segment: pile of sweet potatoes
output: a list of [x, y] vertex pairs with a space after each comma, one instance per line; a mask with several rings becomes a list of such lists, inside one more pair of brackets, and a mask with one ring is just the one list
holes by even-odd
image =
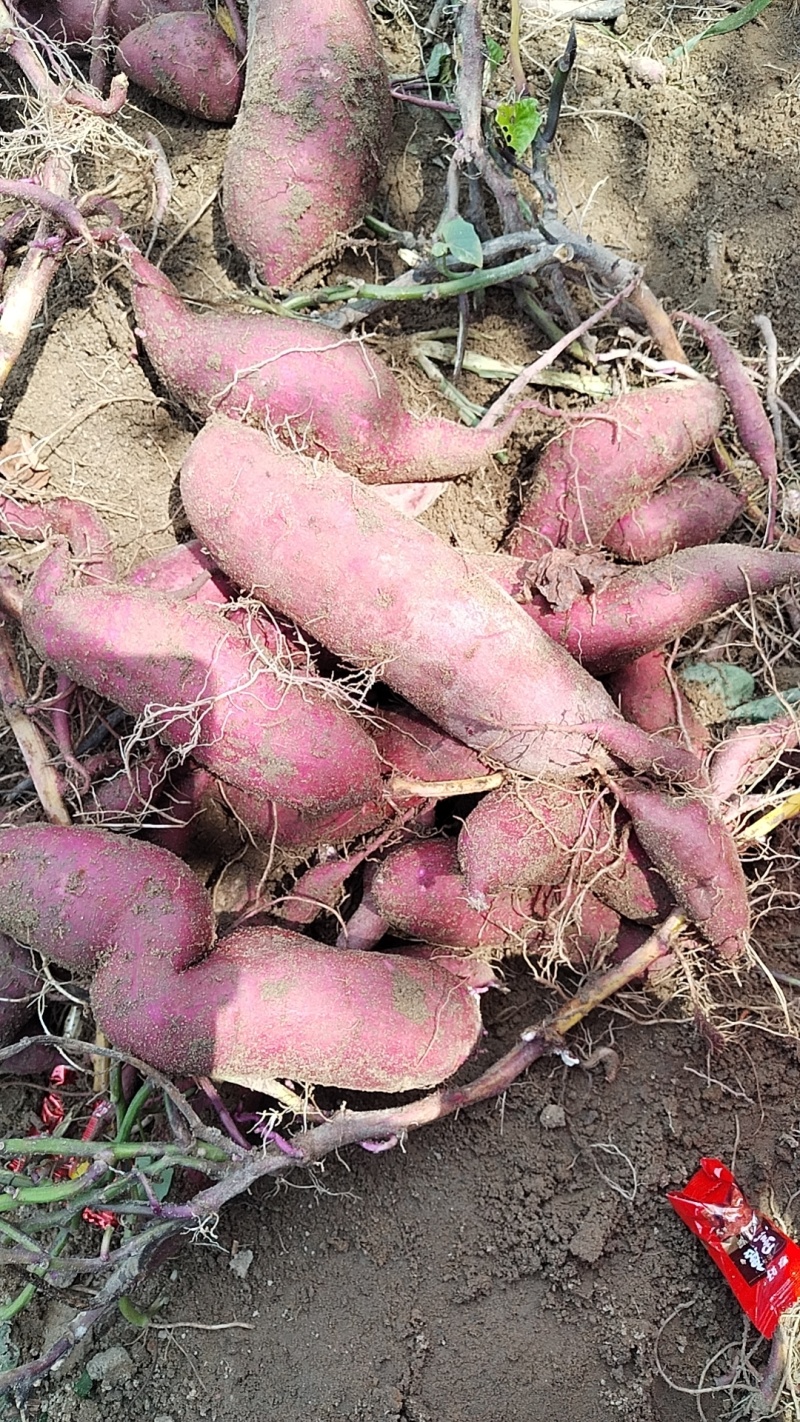
[[[9, 945], [8, 970], [25, 1002], [35, 990], [18, 958], [20, 945], [90, 978], [94, 1015], [111, 1042], [167, 1071], [264, 1086], [280, 1076], [349, 1089], [398, 1091], [442, 1081], [474, 1050], [480, 1031], [479, 993], [495, 981], [489, 964], [509, 952], [554, 953], [580, 969], [624, 952], [676, 907], [710, 949], [732, 958], [745, 951], [749, 929], [748, 887], [723, 803], [760, 760], [762, 739], [720, 759], [670, 675], [664, 648], [714, 612], [800, 575], [799, 555], [715, 542], [740, 510], [740, 495], [709, 474], [681, 473], [716, 437], [726, 407], [718, 386], [703, 380], [657, 386], [594, 408], [547, 445], [506, 550], [487, 557], [454, 546], [388, 503], [376, 481], [472, 466], [492, 445], [442, 422], [416, 422], [404, 411], [387, 370], [362, 381], [358, 348], [292, 330], [292, 350], [280, 318], [191, 315], [172, 286], [128, 245], [140, 338], [174, 394], [208, 417], [179, 470], [182, 504], [196, 538], [120, 577], [98, 516], [65, 500], [35, 509], [0, 502], [0, 528], [19, 537], [49, 537], [52, 545], [23, 592], [21, 633], [65, 687], [86, 688], [134, 718], [145, 755], [96, 773], [81, 802], [91, 828], [9, 824], [0, 833], [0, 929]], [[223, 846], [237, 840], [294, 853], [294, 884], [272, 900], [256, 885], [238, 927], [217, 931], [208, 894], [192, 869], [203, 837]], [[310, 437], [307, 454], [287, 448], [271, 425], [300, 407]], [[339, 916], [336, 944], [313, 937], [323, 911]], [[125, 811], [137, 833], [112, 835], [98, 827]], [[22, 1010], [16, 1003], [3, 1029], [13, 1036]]]
[[[490, 965], [508, 953], [556, 956], [581, 971], [621, 954], [675, 909], [706, 949], [732, 959], [746, 952], [750, 923], [748, 885], [724, 807], [739, 785], [762, 771], [766, 746], [786, 745], [785, 728], [713, 748], [672, 675], [666, 649], [713, 614], [800, 577], [800, 554], [722, 542], [745, 505], [741, 490], [700, 462], [717, 440], [728, 402], [774, 499], [774, 450], [766, 417], [729, 349], [701, 322], [720, 380], [677, 378], [569, 415], [542, 454], [503, 549], [486, 556], [447, 541], [390, 502], [385, 486], [458, 478], [500, 450], [516, 420], [476, 429], [408, 413], [392, 371], [357, 340], [292, 316], [196, 310], [124, 234], [117, 237], [130, 277], [137, 336], [167, 393], [204, 422], [180, 468], [180, 496], [194, 539], [120, 576], [108, 534], [94, 511], [64, 499], [33, 508], [0, 498], [0, 533], [49, 543], [35, 573], [9, 602], [27, 644], [57, 681], [50, 728], [75, 826], [31, 824], [11, 811], [0, 829], [0, 1039], [15, 1038], [39, 988], [31, 952], [89, 979], [95, 1020], [114, 1045], [172, 1074], [215, 1078], [263, 1089], [283, 1077], [349, 1090], [396, 1092], [434, 1085], [458, 1070], [481, 1038], [480, 993], [496, 981]], [[272, 288], [286, 287], [357, 227], [375, 192], [390, 114], [389, 83], [364, 0], [251, 0], [248, 36], [238, 34], [235, 0], [224, 26], [192, 0], [25, 0], [26, 18], [72, 46], [118, 43], [116, 64], [156, 94], [231, 129], [221, 201], [229, 241]], [[235, 911], [217, 924], [204, 878], [250, 844], [291, 877], [248, 882]], [[76, 754], [70, 736], [76, 689], [128, 718], [121, 754]]]

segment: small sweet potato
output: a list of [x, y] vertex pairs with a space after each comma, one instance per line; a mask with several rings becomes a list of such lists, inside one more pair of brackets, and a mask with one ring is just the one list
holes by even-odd
[[684, 741], [695, 754], [700, 754], [707, 745], [709, 738], [707, 728], [698, 719], [688, 699], [684, 696], [676, 679], [668, 675], [666, 654], [660, 650], [654, 650], [632, 661], [615, 673], [607, 681], [608, 689], [618, 704], [624, 718], [646, 731]]
[[48, 664], [137, 716], [147, 713], [151, 730], [169, 745], [187, 751], [222, 780], [259, 796], [316, 813], [334, 811], [380, 796], [378, 760], [373, 742], [357, 721], [331, 699], [320, 680], [304, 685], [273, 671], [246, 636], [213, 607], [120, 585], [71, 587], [67, 547], [62, 543], [44, 560], [27, 590], [23, 610], [23, 631]]
[[240, 57], [216, 20], [209, 13], [165, 13], [149, 20], [127, 33], [116, 49], [115, 67], [150, 95], [190, 115], [218, 124], [232, 123], [239, 106], [244, 82]]
[[465, 879], [466, 892], [471, 902], [481, 902], [502, 890], [559, 884], [565, 879], [572, 863], [587, 813], [580, 794], [574, 789], [544, 781], [495, 790], [486, 794], [467, 817], [458, 838], [458, 860]]
[[[206, 418], [214, 411], [259, 422], [310, 452], [328, 456], [341, 468], [366, 482], [383, 484], [447, 480], [480, 468], [502, 445], [517, 416], [489, 430], [472, 429], [441, 418], [415, 419], [405, 411], [399, 386], [387, 364], [358, 341], [305, 321], [262, 314], [221, 311], [201, 313], [187, 307], [168, 278], [124, 239], [120, 245], [130, 258], [137, 329], [151, 362], [167, 387], [190, 409]], [[216, 470], [219, 486], [227, 484], [227, 460]]]
[[[360, 667], [380, 667], [382, 680], [457, 740], [524, 774], [568, 778], [586, 771], [590, 739], [570, 730], [571, 723], [612, 718], [617, 713], [607, 693], [564, 652], [539, 634], [523, 610], [481, 574], [472, 573], [464, 557], [431, 531], [386, 505], [379, 495], [328, 464], [279, 451], [268, 437], [251, 428], [220, 420], [207, 424], [190, 447], [181, 472], [182, 499], [189, 520], [216, 562], [243, 588], [254, 590], [268, 605], [309, 629], [335, 654]], [[220, 488], [219, 468], [231, 469], [230, 486]]]
[[33, 1011], [34, 1001], [40, 986], [29, 951], [4, 933], [0, 933], [0, 1047], [4, 1047], [16, 1041]]
[[633, 781], [614, 780], [615, 791], [632, 821], [638, 838], [650, 860], [664, 878], [678, 905], [698, 927], [711, 944], [727, 957], [737, 956], [745, 948], [750, 922], [747, 885], [735, 843], [728, 828], [698, 797], [671, 797], [656, 789]]
[[718, 804], [726, 802], [740, 789], [748, 788], [755, 784], [777, 764], [784, 753], [797, 747], [800, 736], [800, 724], [795, 716], [788, 715], [766, 724], [737, 727], [727, 738], [714, 748], [709, 760], [710, 787]]
[[396, 934], [435, 945], [487, 951], [501, 952], [510, 945], [524, 943], [532, 927], [530, 895], [504, 893], [494, 896], [482, 910], [471, 906], [467, 900], [466, 885], [459, 868], [456, 842], [449, 839], [430, 839], [407, 844], [390, 852], [380, 864], [371, 886], [371, 901], [377, 911]]
[[694, 474], [686, 474], [679, 477], [618, 520], [603, 536], [603, 546], [626, 562], [648, 563], [681, 549], [715, 542], [728, 530], [744, 507], [745, 499], [720, 482]]
[[612, 399], [588, 412], [585, 422], [569, 421], [565, 430], [546, 447], [538, 464], [533, 486], [505, 546], [510, 553], [527, 559], [537, 558], [554, 548], [577, 548], [601, 545], [605, 535], [621, 516], [644, 501], [671, 475], [714, 439], [724, 414], [724, 401], [718, 388], [706, 380], [689, 384], [661, 386]]
[[391, 125], [392, 105], [387, 72], [365, 0], [273, 0], [251, 0], [246, 81], [242, 110], [229, 140], [223, 174], [223, 216], [229, 239], [270, 286], [288, 287], [316, 260], [331, 255], [364, 216], [377, 188]]

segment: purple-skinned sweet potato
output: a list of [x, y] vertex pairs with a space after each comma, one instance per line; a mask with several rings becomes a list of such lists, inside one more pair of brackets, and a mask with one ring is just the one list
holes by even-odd
[[33, 826], [0, 831], [0, 929], [66, 966], [95, 971], [90, 995], [97, 1024], [115, 1046], [174, 1076], [207, 1076], [258, 1089], [277, 1076], [347, 1089], [396, 1092], [432, 1086], [452, 1074], [471, 1052], [482, 1027], [476, 995], [443, 967], [394, 955], [354, 953], [325, 947], [288, 930], [265, 928], [243, 929], [215, 943], [210, 897], [188, 869], [162, 849], [93, 830]]
[[[381, 679], [457, 740], [524, 774], [568, 779], [587, 770], [591, 739], [570, 730], [571, 723], [613, 717], [616, 713], [608, 694], [565, 653], [537, 633], [524, 611], [482, 575], [471, 572], [463, 555], [432, 532], [387, 506], [379, 494], [325, 463], [280, 451], [265, 434], [229, 421], [209, 422], [192, 444], [180, 473], [183, 503], [190, 522], [215, 560], [241, 587], [252, 590], [270, 606], [311, 631], [331, 652], [360, 667], [381, 667]], [[218, 473], [221, 462], [232, 472], [228, 488], [220, 488]]]
[[455, 740], [410, 706], [393, 708], [379, 712], [373, 732], [379, 755], [385, 768], [395, 775], [426, 782], [464, 780], [487, 775], [488, 769], [474, 750]]
[[6, 495], [0, 495], [0, 532], [15, 536], [25, 541], [43, 541], [56, 535], [67, 539], [73, 557], [86, 581], [95, 580], [102, 582], [115, 581], [116, 573], [112, 540], [108, 531], [93, 506], [81, 501], [59, 496], [42, 503], [23, 503]]
[[40, 986], [29, 951], [4, 933], [0, 932], [0, 1047], [4, 1047], [16, 1041], [32, 1014], [34, 1001]]
[[603, 536], [603, 546], [626, 562], [648, 563], [681, 549], [716, 542], [732, 525], [744, 506], [745, 499], [720, 482], [694, 473], [688, 473], [678, 477], [619, 519]]
[[236, 594], [231, 583], [218, 569], [196, 538], [159, 552], [138, 563], [129, 571], [124, 580], [128, 586], [163, 593], [171, 593], [220, 606], [224, 605]]
[[542, 595], [528, 590], [529, 561], [497, 554], [465, 555], [470, 565], [492, 577], [519, 602], [543, 630], [597, 676], [613, 672], [630, 661], [670, 642], [736, 602], [780, 588], [800, 575], [800, 554], [767, 550], [731, 544], [712, 544], [685, 550], [641, 567], [622, 570], [608, 585], [590, 596], [578, 598], [567, 612], [554, 612]]
[[244, 82], [241, 59], [230, 40], [213, 17], [205, 12], [163, 14], [149, 20], [126, 34], [116, 49], [115, 67], [150, 95], [190, 115], [218, 124], [232, 123], [239, 106]]
[[497, 895], [479, 910], [468, 903], [464, 878], [459, 869], [456, 841], [448, 839], [429, 839], [410, 843], [391, 851], [380, 864], [371, 885], [371, 902], [394, 933], [434, 945], [501, 953], [512, 944], [522, 945], [532, 928], [530, 895], [505, 893]]
[[567, 877], [588, 812], [579, 793], [573, 788], [544, 781], [532, 784], [521, 783], [510, 788], [502, 787], [485, 795], [467, 817], [458, 838], [458, 857], [469, 899], [480, 902], [503, 890], [559, 884]]
[[332, 254], [365, 215], [377, 189], [390, 132], [392, 107], [388, 76], [365, 0], [278, 0], [250, 0], [246, 82], [242, 107], [228, 144], [223, 174], [222, 210], [228, 237], [269, 286], [288, 287], [314, 262]]
[[505, 545], [508, 553], [533, 560], [554, 549], [601, 546], [604, 536], [620, 517], [649, 497], [662, 483], [710, 443], [719, 429], [724, 412], [724, 398], [712, 382], [698, 381], [691, 384], [667, 385], [618, 397], [590, 409], [585, 420], [569, 420], [564, 431], [546, 447], [538, 463], [533, 485]]
[[750, 916], [747, 884], [734, 840], [725, 823], [698, 797], [673, 797], [640, 782], [615, 780], [615, 791], [632, 821], [638, 838], [646, 853], [669, 887], [677, 904], [714, 947], [727, 957], [737, 956], [745, 947], [750, 925]]
[[709, 738], [708, 730], [697, 717], [688, 699], [684, 696], [676, 679], [668, 675], [666, 654], [661, 650], [654, 650], [630, 662], [608, 679], [607, 684], [625, 719], [647, 732], [667, 736], [688, 744], [695, 754], [700, 754], [708, 744]]
[[[71, 46], [83, 47], [89, 43], [93, 35], [95, 0], [24, 0], [17, 7], [29, 22], [35, 24], [53, 39]], [[132, 30], [161, 14], [166, 14], [203, 11], [203, 0], [112, 0], [109, 29], [114, 38], [120, 39]]]
[[23, 608], [23, 631], [49, 665], [137, 716], [146, 714], [150, 731], [169, 745], [188, 752], [222, 780], [258, 796], [317, 813], [345, 808], [379, 796], [378, 758], [372, 740], [355, 719], [332, 701], [321, 681], [304, 685], [279, 675], [255, 655], [249, 639], [214, 607], [120, 585], [72, 587], [66, 544], [60, 544], [41, 564], [27, 591]]
[[[124, 239], [121, 244], [131, 263], [133, 302], [138, 332], [156, 372], [173, 394], [190, 409], [206, 418], [214, 411], [264, 425], [313, 454], [326, 454], [341, 468], [366, 482], [383, 484], [434, 481], [459, 477], [482, 466], [502, 445], [517, 415], [489, 430], [472, 429], [441, 418], [416, 419], [405, 410], [399, 386], [386, 363], [358, 340], [304, 321], [264, 314], [223, 311], [202, 313], [189, 309], [170, 280]], [[227, 462], [217, 470], [220, 485], [226, 480]]]

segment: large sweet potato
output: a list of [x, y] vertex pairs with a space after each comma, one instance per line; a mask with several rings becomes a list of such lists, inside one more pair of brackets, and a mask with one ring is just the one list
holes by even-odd
[[293, 932], [274, 928], [243, 930], [213, 944], [213, 921], [209, 896], [187, 868], [162, 849], [95, 830], [32, 826], [0, 831], [0, 930], [67, 966], [95, 971], [91, 998], [96, 1020], [113, 1044], [176, 1076], [206, 1075], [257, 1089], [276, 1075], [356, 1090], [397, 1091], [430, 1086], [451, 1075], [471, 1051], [481, 1030], [477, 997], [442, 967], [398, 956], [342, 951], [321, 946]]
[[242, 108], [228, 144], [223, 175], [223, 215], [229, 238], [270, 286], [287, 287], [317, 259], [331, 254], [364, 216], [377, 188], [391, 123], [392, 105], [387, 74], [365, 0], [250, 0], [246, 81]]
[[469, 905], [464, 878], [459, 869], [457, 847], [454, 840], [437, 838], [409, 843], [391, 851], [380, 865], [371, 885], [371, 902], [386, 923], [397, 935], [440, 946], [456, 947], [500, 954], [511, 944], [523, 946], [533, 926], [530, 896], [523, 893], [513, 896], [508, 892], [497, 894], [481, 909]]
[[71, 587], [67, 547], [62, 543], [42, 562], [26, 594], [23, 611], [23, 631], [41, 656], [54, 668], [137, 716], [147, 713], [151, 730], [172, 747], [186, 750], [222, 780], [249, 793], [313, 812], [336, 810], [379, 796], [378, 758], [372, 740], [357, 721], [326, 695], [322, 682], [303, 684], [276, 674], [240, 629], [231, 625], [215, 607], [122, 585]]
[[[605, 690], [575, 664], [571, 657], [539, 634], [522, 609], [481, 574], [472, 574], [461, 554], [429, 530], [388, 507], [380, 495], [327, 464], [280, 451], [266, 435], [229, 421], [209, 423], [192, 444], [181, 472], [182, 497], [189, 520], [216, 561], [239, 585], [256, 591], [266, 603], [306, 627], [334, 653], [361, 667], [380, 667], [381, 679], [459, 741], [525, 774], [570, 777], [587, 769], [591, 738], [570, 730], [570, 723], [605, 720], [618, 714]], [[220, 487], [219, 468], [231, 471], [227, 487]]]
[[[150, 360], [164, 383], [188, 408], [205, 417], [215, 411], [260, 422], [312, 453], [327, 454], [339, 467], [369, 483], [403, 483], [454, 478], [480, 467], [502, 446], [515, 417], [489, 430], [472, 429], [441, 418], [415, 419], [404, 410], [400, 389], [389, 367], [358, 340], [337, 334], [314, 323], [268, 315], [223, 311], [201, 313], [187, 308], [173, 284], [126, 241], [121, 244], [130, 257], [137, 328]], [[220, 483], [226, 482], [227, 462], [220, 464], [217, 476]]]

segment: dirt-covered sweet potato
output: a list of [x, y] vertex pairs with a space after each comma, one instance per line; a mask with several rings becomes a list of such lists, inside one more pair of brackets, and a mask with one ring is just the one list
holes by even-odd
[[314, 262], [332, 253], [362, 220], [376, 191], [390, 130], [392, 106], [387, 73], [365, 0], [250, 0], [246, 81], [241, 111], [228, 143], [223, 174], [222, 214], [230, 240], [270, 286], [287, 287]]
[[371, 902], [394, 933], [431, 944], [500, 953], [512, 944], [523, 945], [532, 927], [530, 895], [505, 893], [496, 894], [482, 909], [468, 903], [465, 882], [459, 868], [456, 842], [451, 839], [437, 838], [409, 843], [391, 851], [380, 864], [371, 885]]
[[357, 721], [327, 694], [320, 680], [300, 682], [278, 673], [238, 627], [231, 625], [217, 608], [124, 585], [72, 587], [67, 546], [61, 543], [41, 564], [27, 591], [23, 608], [23, 630], [35, 649], [51, 666], [136, 716], [146, 716], [150, 733], [192, 756], [222, 780], [258, 796], [316, 813], [333, 811], [379, 797], [378, 757], [372, 740]]
[[666, 644], [740, 600], [774, 590], [800, 576], [800, 554], [729, 544], [710, 544], [699, 548], [687, 549], [645, 566], [621, 570], [608, 584], [591, 595], [577, 598], [567, 611], [555, 611], [540, 593], [529, 591], [529, 562], [500, 554], [467, 556], [470, 565], [488, 574], [515, 597], [543, 630], [597, 676], [614, 671], [628, 662]]
[[[482, 575], [472, 573], [462, 555], [431, 531], [386, 505], [379, 495], [326, 463], [283, 452], [261, 432], [226, 420], [208, 423], [191, 445], [181, 472], [182, 498], [190, 522], [215, 560], [240, 586], [252, 590], [270, 606], [311, 631], [328, 649], [359, 667], [379, 667], [382, 680], [457, 740], [524, 774], [566, 778], [585, 772], [591, 739], [569, 729], [571, 724], [617, 715], [608, 694], [563, 651], [537, 633], [524, 611]], [[232, 472], [228, 486], [220, 488], [221, 463]]]
[[603, 546], [626, 562], [648, 563], [681, 549], [716, 542], [731, 526], [744, 506], [745, 499], [720, 482], [697, 474], [686, 474], [678, 477], [619, 519], [603, 536]]
[[630, 662], [608, 679], [607, 684], [625, 719], [649, 733], [669, 736], [682, 741], [697, 755], [706, 747], [709, 738], [707, 728], [698, 719], [688, 699], [683, 693], [676, 678], [668, 673], [667, 656], [662, 650], [654, 650]]
[[4, 933], [0, 932], [0, 1047], [4, 1047], [16, 1041], [32, 1014], [34, 1001], [40, 986], [29, 951]]
[[640, 782], [615, 780], [615, 791], [632, 821], [638, 838], [645, 851], [668, 885], [678, 905], [698, 927], [711, 944], [727, 957], [737, 956], [745, 947], [750, 924], [750, 914], [747, 884], [737, 849], [729, 829], [699, 797], [675, 797]]
[[155, 17], [127, 33], [116, 49], [115, 67], [150, 95], [190, 115], [218, 124], [232, 123], [238, 109], [244, 83], [241, 58], [216, 20], [205, 12], [166, 13]]
[[208, 1076], [258, 1089], [277, 1076], [347, 1089], [391, 1092], [432, 1086], [453, 1073], [473, 1049], [481, 1028], [477, 996], [449, 972], [430, 963], [393, 955], [348, 952], [322, 946], [291, 931], [273, 928], [241, 930], [215, 943], [210, 898], [185, 865], [160, 848], [90, 829], [37, 826], [0, 830], [0, 931], [67, 966], [94, 971], [91, 998], [96, 1021], [113, 1044], [173, 1076]]
[[588, 411], [585, 420], [569, 420], [564, 430], [546, 447], [538, 463], [534, 482], [506, 544], [508, 552], [523, 558], [537, 558], [554, 548], [577, 548], [602, 545], [605, 534], [620, 517], [649, 497], [666, 479], [711, 442], [720, 427], [725, 403], [718, 388], [706, 380], [689, 384], [668, 385], [616, 397]]
[[[365, 481], [383, 484], [450, 479], [480, 468], [503, 444], [516, 416], [489, 430], [472, 429], [441, 418], [416, 419], [405, 410], [399, 386], [386, 363], [357, 339], [341, 335], [311, 322], [268, 315], [218, 310], [206, 314], [187, 307], [170, 280], [143, 257], [130, 242], [121, 242], [131, 262], [133, 301], [138, 332], [159, 378], [185, 406], [206, 418], [214, 411], [263, 424], [309, 452], [328, 455], [339, 467]], [[227, 481], [227, 463], [222, 463], [216, 476], [221, 484]]]
[[479, 902], [501, 890], [559, 884], [567, 877], [588, 811], [575, 788], [541, 781], [534, 783], [521, 782], [509, 788], [502, 787], [485, 795], [467, 817], [458, 838], [458, 858], [469, 898]]

